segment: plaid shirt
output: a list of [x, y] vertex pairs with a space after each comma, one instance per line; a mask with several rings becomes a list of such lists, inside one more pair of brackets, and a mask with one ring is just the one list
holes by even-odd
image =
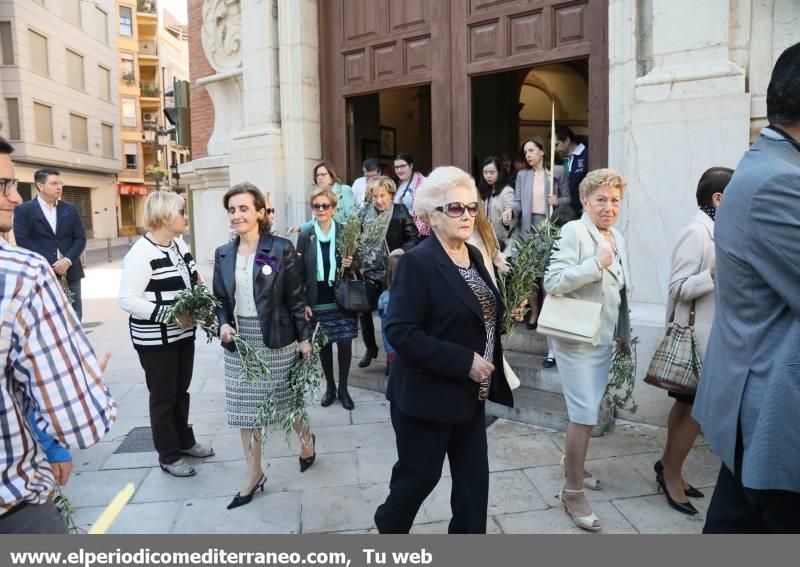
[[41, 256], [23, 249], [11, 246], [0, 239], [0, 361], [4, 361], [4, 382], [0, 392], [0, 433], [4, 450], [4, 460], [0, 489], [0, 518], [11, 508], [23, 502], [42, 504], [48, 500], [55, 486], [54, 476], [45, 454], [30, 429], [27, 416], [32, 412], [39, 429], [68, 447], [84, 448], [98, 442], [107, 432], [116, 417], [116, 405], [101, 377], [101, 371], [93, 350], [51, 268]]

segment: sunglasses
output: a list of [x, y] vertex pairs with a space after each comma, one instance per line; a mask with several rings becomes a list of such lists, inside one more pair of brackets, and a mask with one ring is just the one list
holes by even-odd
[[265, 210], [267, 215], [273, 214], [275, 213], [275, 209], [273, 208], [266, 208]]
[[326, 203], [315, 203], [311, 205], [312, 210], [313, 209], [326, 211], [333, 207], [331, 206], [333, 205]]
[[455, 218], [461, 218], [466, 210], [469, 214], [470, 217], [476, 217], [478, 210], [478, 203], [474, 202], [466, 204], [457, 202], [452, 202], [435, 208], [435, 210], [445, 213], [448, 217]]

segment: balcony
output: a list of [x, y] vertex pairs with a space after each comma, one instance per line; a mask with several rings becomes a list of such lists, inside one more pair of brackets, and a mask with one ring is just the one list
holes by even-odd
[[128, 86], [133, 86], [136, 84], [136, 80], [135, 73], [125, 73], [127, 74], [122, 74], [120, 77], [121, 82], [125, 83]]
[[137, 12], [140, 14], [148, 14], [157, 15], [157, 11], [156, 0], [138, 0], [137, 5]]
[[158, 47], [156, 41], [139, 41], [139, 52], [140, 60], [143, 56], [146, 57], [158, 57]]
[[160, 89], [155, 83], [151, 83], [142, 81], [140, 84], [140, 96], [148, 98], [159, 98], [161, 95]]

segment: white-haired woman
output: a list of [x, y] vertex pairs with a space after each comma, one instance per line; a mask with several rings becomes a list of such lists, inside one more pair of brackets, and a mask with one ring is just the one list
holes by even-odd
[[503, 306], [479, 250], [466, 243], [472, 233], [479, 199], [474, 181], [470, 175], [455, 167], [438, 167], [422, 184], [415, 197], [416, 214], [432, 229], [432, 236], [401, 256], [392, 287], [392, 299], [388, 312], [386, 335], [396, 354], [391, 370], [387, 391], [399, 458], [393, 468], [389, 497], [376, 511], [375, 521], [380, 533], [407, 533], [422, 503], [439, 481], [445, 454], [449, 458], [452, 480], [451, 506], [453, 515], [449, 528], [450, 533], [485, 533], [489, 486], [487, 444], [484, 420], [486, 399], [513, 407], [513, 398], [503, 372], [500, 322], [503, 317]]
[[625, 288], [629, 278], [625, 243], [621, 233], [613, 228], [619, 214], [626, 185], [624, 178], [612, 169], [599, 169], [589, 173], [580, 184], [580, 196], [584, 211], [581, 219], [567, 223], [562, 229], [558, 247], [553, 253], [544, 281], [545, 291], [549, 294], [584, 300], [602, 304], [600, 331], [594, 345], [557, 338], [552, 339], [569, 416], [562, 467], [566, 476], [566, 483], [561, 492], [561, 499], [565, 508], [579, 527], [592, 531], [600, 530], [600, 521], [592, 511], [584, 495], [584, 464], [592, 428], [597, 423], [599, 410], [607, 385], [615, 337], [629, 343], [630, 331]]
[[196, 474], [196, 469], [182, 459], [183, 455], [201, 458], [212, 456], [214, 451], [197, 443], [189, 423], [190, 396], [188, 392], [192, 377], [195, 346], [195, 329], [191, 319], [182, 320], [180, 325], [166, 321], [166, 313], [179, 292], [199, 282], [194, 260], [181, 237], [187, 226], [185, 203], [182, 197], [172, 192], [163, 191], [149, 194], [144, 207], [144, 223], [149, 231], [134, 244], [124, 258], [118, 302], [121, 308], [130, 314], [129, 328], [133, 345], [140, 359], [149, 393], [149, 409], [152, 434], [161, 469], [176, 477], [188, 477]]

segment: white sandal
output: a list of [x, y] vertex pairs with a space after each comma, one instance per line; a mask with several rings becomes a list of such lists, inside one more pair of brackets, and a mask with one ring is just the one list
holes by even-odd
[[196, 470], [181, 459], [178, 460], [170, 464], [160, 464], [160, 468], [171, 475], [177, 477], [190, 477], [196, 475]]
[[185, 450], [181, 450], [180, 453], [188, 455], [197, 458], [205, 458], [210, 457], [215, 455], [214, 449], [210, 447], [205, 447], [197, 442], [195, 445], [190, 448]]
[[[588, 489], [595, 491], [598, 491], [602, 489], [602, 487], [599, 479], [595, 479], [591, 477], [585, 477], [583, 480], [583, 486]], [[562, 455], [560, 463], [562, 472], [564, 477], [567, 478], [566, 461], [566, 455]], [[587, 474], [584, 470], [584, 474]]]
[[569, 508], [565, 499], [565, 494], [580, 494], [584, 493], [584, 489], [576, 490], [568, 489], [564, 486], [561, 491], [560, 496], [565, 512], [569, 514], [577, 526], [585, 530], [595, 532], [601, 529], [600, 520], [594, 512], [586, 516], [576, 516]]

